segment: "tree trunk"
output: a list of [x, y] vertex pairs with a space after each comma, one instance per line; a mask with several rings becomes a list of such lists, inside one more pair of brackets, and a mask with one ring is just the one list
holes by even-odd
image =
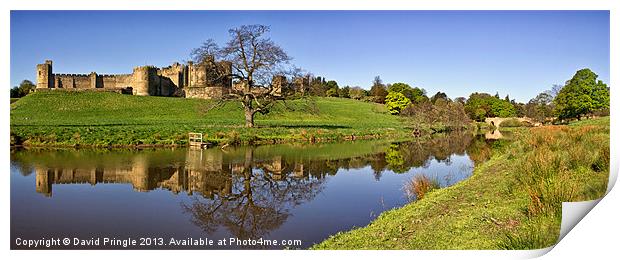
[[253, 107], [252, 100], [250, 96], [251, 95], [244, 95], [242, 102], [244, 110], [245, 120], [245, 127], [250, 128], [254, 127], [254, 115], [256, 111]]
[[254, 127], [254, 110], [253, 112], [251, 108], [247, 108], [247, 106], [244, 110], [245, 118], [245, 127], [251, 128]]

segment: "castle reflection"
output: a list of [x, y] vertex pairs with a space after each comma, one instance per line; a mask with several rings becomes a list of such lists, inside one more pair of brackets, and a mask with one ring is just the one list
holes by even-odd
[[[203, 150], [193, 149], [169, 152], [179, 159], [185, 158], [185, 164], [176, 163], [159, 165], [148, 158], [151, 153], [158, 153], [155, 151], [135, 154], [123, 161], [102, 166], [94, 163], [89, 166], [75, 165], [69, 161], [64, 165], [56, 163], [52, 166], [38, 163], [34, 163], [34, 171], [36, 175], [36, 191], [48, 197], [52, 197], [53, 185], [72, 184], [89, 184], [93, 185], [102, 184], [131, 184], [134, 190], [140, 192], [145, 192], [156, 189], [163, 189], [168, 190], [175, 194], [185, 192], [189, 195], [197, 193], [205, 197], [213, 198], [214, 195], [226, 196], [232, 193], [234, 176], [242, 175], [246, 172], [256, 169], [261, 171], [274, 181], [282, 181], [290, 178], [305, 179], [316, 178], [321, 179], [325, 173], [321, 171], [310, 172], [311, 167], [303, 165], [313, 163], [308, 161], [285, 161], [282, 156], [273, 156], [272, 158], [256, 160], [252, 157], [253, 151], [250, 147], [244, 151], [250, 156], [245, 156], [246, 162], [225, 157], [225, 152], [218, 149]], [[314, 169], [319, 170], [317, 166], [315, 161]]]
[[263, 177], [275, 182], [279, 182], [292, 179], [321, 180], [327, 175], [335, 175], [338, 169], [357, 169], [370, 166], [378, 181], [383, 171], [390, 170], [399, 173], [405, 172], [414, 167], [426, 167], [429, 160], [448, 161], [451, 154], [466, 155], [476, 161], [486, 160], [489, 155], [489, 143], [493, 141], [479, 136], [464, 134], [457, 135], [453, 134], [420, 142], [362, 144], [363, 148], [350, 147], [346, 155], [338, 155], [338, 146], [333, 156], [320, 157], [321, 151], [332, 149], [329, 145], [322, 150], [315, 148], [288, 146], [282, 152], [274, 151], [264, 147], [238, 147], [225, 150], [214, 149], [128, 150], [28, 150], [28, 156], [21, 156], [19, 151], [12, 153], [13, 162], [25, 168], [21, 173], [28, 174], [33, 170], [36, 174], [36, 191], [46, 196], [52, 196], [54, 185], [73, 184], [131, 184], [135, 191], [142, 192], [158, 189], [164, 189], [176, 194], [184, 192], [190, 195], [197, 193], [207, 198], [212, 198], [217, 195], [226, 196], [231, 194], [236, 181], [257, 170]]
[[[371, 174], [379, 182], [385, 173], [394, 174], [405, 173], [416, 174], [434, 164], [445, 165], [445, 169], [437, 174], [457, 175], [439, 184], [443, 187], [451, 185], [469, 176], [472, 168], [461, 168], [488, 159], [491, 154], [490, 141], [470, 133], [454, 133], [411, 142], [391, 143], [376, 141], [362, 141], [346, 143], [303, 145], [286, 145], [230, 147], [226, 149], [168, 149], [120, 150], [73, 149], [57, 150], [35, 149], [12, 149], [11, 154], [11, 164], [23, 175], [35, 174], [36, 192], [52, 199], [55, 187], [60, 192], [76, 192], [58, 188], [64, 185], [89, 185], [128, 184], [137, 192], [148, 192], [153, 190], [168, 191], [172, 194], [185, 194], [190, 195], [179, 200], [182, 211], [190, 217], [190, 221], [206, 233], [213, 234], [225, 230], [229, 234], [238, 238], [255, 238], [263, 236], [280, 227], [290, 218], [292, 210], [300, 205], [313, 200], [327, 185], [327, 177], [336, 175], [340, 170], [363, 169], [350, 174]], [[346, 186], [340, 186], [339, 197], [351, 192]], [[371, 207], [374, 202], [360, 202], [360, 208]], [[386, 185], [386, 194], [400, 188]], [[453, 157], [463, 161], [452, 166]], [[335, 197], [327, 201], [333, 202], [343, 198]], [[88, 190], [79, 193], [89, 196]], [[384, 186], [372, 186], [379, 190]]]

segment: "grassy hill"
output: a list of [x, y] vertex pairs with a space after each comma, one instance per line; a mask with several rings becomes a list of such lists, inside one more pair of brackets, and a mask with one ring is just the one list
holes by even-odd
[[257, 128], [249, 129], [243, 127], [244, 122], [241, 103], [230, 101], [216, 106], [216, 101], [197, 99], [122, 95], [113, 93], [75, 92], [39, 92], [28, 95], [11, 104], [11, 144], [40, 145], [94, 145], [98, 146], [121, 145], [175, 145], [187, 143], [187, 132], [203, 132], [206, 140], [222, 143], [271, 143], [314, 140], [319, 141], [358, 138], [386, 137], [399, 138], [406, 136], [408, 131], [400, 118], [387, 113], [382, 105], [348, 99], [330, 98], [313, 98], [301, 100], [291, 100], [277, 106], [267, 115], [256, 115]]

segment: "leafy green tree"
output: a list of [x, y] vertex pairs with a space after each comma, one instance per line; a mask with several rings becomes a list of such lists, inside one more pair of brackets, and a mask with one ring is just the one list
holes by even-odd
[[410, 104], [411, 104], [411, 102], [404, 94], [397, 92], [390, 92], [386, 97], [385, 99], [385, 103], [388, 110], [391, 114], [398, 114]]
[[314, 96], [325, 96], [326, 89], [325, 88], [326, 83], [325, 79], [319, 76], [312, 78], [309, 83], [309, 93]]
[[593, 110], [608, 109], [610, 106], [610, 90], [608, 86], [602, 82], [603, 81], [598, 80], [596, 85], [594, 85], [591, 94], [594, 103], [593, 105]]
[[491, 108], [491, 101], [494, 97], [486, 93], [476, 93], [471, 93], [465, 104], [465, 110], [471, 119], [477, 121], [483, 121], [486, 119], [488, 112]]
[[480, 121], [484, 121], [486, 118], [487, 111], [483, 108], [478, 108], [473, 111], [473, 115], [471, 117], [472, 120]]
[[18, 98], [20, 97], [20, 93], [19, 88], [20, 87], [16, 86], [10, 89], [10, 98]]
[[430, 98], [431, 103], [436, 103], [436, 101], [440, 99], [444, 101], [449, 101], [447, 94], [438, 91], [437, 93]]
[[565, 85], [559, 92], [553, 101], [555, 108], [555, 112], [559, 119], [568, 119], [575, 118], [580, 120], [582, 116], [589, 114], [597, 110], [608, 109], [610, 104], [609, 97], [609, 88], [601, 80], [597, 80], [598, 76], [588, 68], [577, 71], [571, 79], [567, 81]]
[[334, 80], [330, 80], [326, 82], [326, 87], [327, 89], [331, 89], [333, 88], [337, 89], [339, 88], [338, 83]]
[[348, 86], [346, 86], [340, 89], [339, 90], [339, 97], [344, 98], [350, 98], [350, 89], [352, 89]]
[[338, 83], [334, 80], [330, 80], [326, 82], [325, 86], [326, 92], [325, 90], [325, 95], [328, 97], [338, 97], [339, 95], [339, 88]]
[[542, 92], [535, 97], [530, 100], [525, 106], [525, 116], [532, 118], [540, 122], [546, 121], [546, 118], [553, 116], [553, 98], [550, 93], [546, 92]]
[[330, 97], [338, 97], [338, 89], [336, 88], [331, 88], [327, 90], [325, 96]]
[[367, 91], [358, 86], [356, 86], [349, 89], [349, 94], [350, 98], [354, 99], [359, 100], [367, 96]]
[[32, 92], [36, 87], [36, 86], [32, 81], [28, 80], [23, 80], [20, 84], [19, 86], [16, 86], [11, 89], [10, 93], [10, 97], [13, 98], [20, 98]]
[[516, 111], [516, 116], [518, 117], [522, 117], [526, 116], [526, 104], [519, 102], [515, 102], [515, 100], [511, 100], [510, 104], [511, 103], [512, 104]]
[[499, 95], [492, 96], [486, 93], [472, 93], [469, 98], [465, 104], [465, 110], [466, 112], [472, 120], [480, 121], [484, 121], [488, 117], [513, 117], [517, 115], [517, 111], [514, 105], [510, 102], [499, 98]]
[[423, 89], [417, 87], [413, 88], [409, 85], [405, 83], [395, 83], [389, 86], [388, 88], [388, 92], [398, 92], [403, 94], [404, 95], [414, 103], [419, 103], [423, 101], [428, 99], [428, 97], [426, 97], [426, 91]]
[[373, 81], [373, 84], [369, 92], [369, 96], [373, 97], [372, 98], [372, 101], [378, 103], [385, 103], [385, 99], [388, 94], [386, 87], [382, 82], [381, 78], [377, 75]]
[[408, 98], [411, 99], [413, 96], [413, 88], [409, 85], [405, 83], [394, 83], [387, 88], [388, 92], [398, 92], [404, 95]]
[[488, 116], [503, 117], [512, 117], [516, 116], [517, 112], [514, 106], [508, 101], [507, 101], [495, 98], [492, 102], [491, 107], [491, 111], [493, 113]]

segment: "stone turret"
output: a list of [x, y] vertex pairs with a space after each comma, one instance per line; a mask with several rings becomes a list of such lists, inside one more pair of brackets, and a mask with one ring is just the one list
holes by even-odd
[[52, 61], [50, 60], [46, 60], [44, 64], [38, 64], [37, 67], [37, 88], [53, 88], [54, 86], [52, 67]]
[[130, 177], [134, 190], [142, 192], [148, 191], [150, 189], [149, 180], [149, 172], [148, 161], [146, 157], [142, 155], [139, 155], [134, 158], [131, 172]]
[[283, 89], [287, 87], [288, 82], [286, 77], [282, 75], [277, 75], [272, 78], [272, 93], [270, 94], [276, 95], [278, 96], [282, 94]]
[[295, 91], [304, 94], [308, 89], [310, 84], [310, 80], [309, 76], [305, 77], [297, 77], [293, 78], [293, 87]]
[[97, 88], [97, 74], [96, 72], [92, 72], [89, 74], [90, 86], [92, 88]]
[[155, 68], [150, 66], [138, 66], [133, 69], [133, 85], [132, 87], [133, 95], [138, 95], [143, 96], [154, 95], [153, 93], [154, 91], [152, 85], [155, 83], [151, 81], [153, 77], [157, 77], [157, 72]]
[[220, 61], [219, 64], [222, 74], [227, 75], [221, 80], [221, 84], [225, 87], [230, 88], [232, 87], [232, 77], [230, 76], [232, 73], [232, 62], [226, 61]]
[[51, 176], [52, 174], [48, 169], [42, 168], [35, 168], [36, 178], [36, 192], [42, 194], [47, 197], [50, 197], [52, 193], [52, 181], [53, 177]]

